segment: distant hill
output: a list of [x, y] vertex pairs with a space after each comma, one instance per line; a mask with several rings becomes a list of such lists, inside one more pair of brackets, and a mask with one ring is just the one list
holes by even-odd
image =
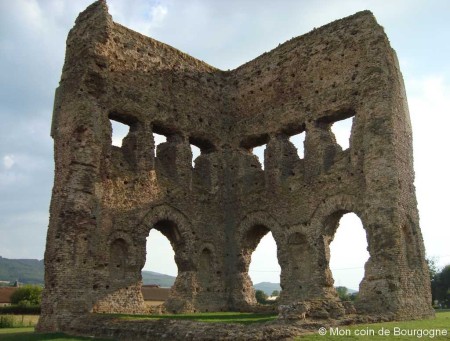
[[[35, 259], [8, 259], [0, 256], [0, 281], [5, 281], [14, 282], [17, 280], [22, 283], [29, 284], [44, 284], [44, 261]], [[143, 284], [145, 285], [154, 284], [163, 287], [170, 287], [174, 284], [176, 277], [151, 271], [142, 271]], [[267, 295], [271, 295], [274, 290], [282, 291], [279, 283], [263, 282], [254, 285], [255, 290], [263, 290]], [[357, 292], [356, 290], [348, 289], [349, 294]]]
[[[8, 259], [0, 256], [0, 281], [5, 281], [14, 282], [17, 280], [22, 283], [27, 284], [44, 284], [44, 261], [35, 259]], [[175, 277], [150, 271], [142, 271], [143, 280], [144, 284], [155, 284], [164, 287], [171, 287], [175, 281]]]
[[0, 256], [0, 281], [7, 281], [14, 282], [17, 280], [22, 283], [29, 284], [44, 284], [44, 261], [35, 259], [10, 259], [4, 258]]
[[253, 286], [255, 289], [256, 290], [263, 290], [266, 295], [270, 296], [274, 290], [282, 291], [279, 283], [263, 282], [260, 283], [256, 284]]
[[162, 287], [170, 287], [174, 284], [176, 277], [155, 272], [151, 271], [142, 271], [143, 284], [146, 285], [150, 284], [154, 284], [158, 285]]

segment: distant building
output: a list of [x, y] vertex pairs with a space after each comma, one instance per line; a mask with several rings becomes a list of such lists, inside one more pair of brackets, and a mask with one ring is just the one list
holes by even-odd
[[11, 296], [17, 289], [17, 287], [0, 287], [0, 306], [6, 306], [11, 305], [11, 299], [10, 301]]
[[167, 299], [169, 295], [170, 291], [170, 288], [162, 288], [156, 285], [143, 285], [142, 288], [142, 292], [144, 300], [146, 304], [146, 305], [155, 306], [163, 304]]

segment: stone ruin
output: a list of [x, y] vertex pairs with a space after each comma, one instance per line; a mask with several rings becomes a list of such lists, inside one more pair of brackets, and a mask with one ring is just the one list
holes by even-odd
[[[113, 22], [104, 1], [97, 1], [80, 14], [68, 37], [66, 55], [60, 84], [56, 91], [51, 133], [55, 150], [55, 176], [45, 257], [45, 287], [38, 331], [66, 331], [81, 328], [79, 321], [94, 312], [145, 313], [141, 287], [141, 271], [146, 259], [146, 238], [154, 228], [168, 238], [174, 250], [179, 273], [164, 308], [170, 312], [255, 311], [256, 301], [248, 271], [252, 253], [263, 236], [270, 231], [275, 239], [281, 272], [280, 306], [316, 305], [316, 318], [342, 318], [349, 314], [360, 316], [381, 316], [387, 320], [432, 316], [430, 285], [415, 196], [411, 128], [404, 86], [397, 59], [382, 28], [370, 12], [365, 11], [334, 22], [289, 41], [232, 71], [219, 70], [176, 49]], [[330, 247], [340, 218], [349, 211], [361, 218], [367, 237], [369, 254], [355, 307], [346, 307], [337, 296], [329, 266]], [[330, 128], [332, 123], [353, 117], [349, 149], [342, 150]], [[130, 130], [121, 147], [112, 146], [111, 120], [128, 125]], [[300, 158], [289, 138], [305, 131], [304, 157]], [[251, 149], [266, 144], [263, 167]], [[165, 135], [168, 141], [155, 148], [153, 133]], [[201, 154], [192, 166], [191, 144], [200, 148]]]

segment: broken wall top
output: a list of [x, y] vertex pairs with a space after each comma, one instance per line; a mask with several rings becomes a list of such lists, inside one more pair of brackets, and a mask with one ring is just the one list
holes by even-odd
[[68, 38], [68, 50], [60, 89], [79, 85], [80, 78], [84, 78], [87, 89], [77, 89], [81, 94], [94, 96], [114, 119], [131, 126], [137, 120], [151, 126], [154, 132], [165, 134], [183, 134], [195, 140], [206, 140], [217, 148], [224, 146], [251, 148], [267, 142], [269, 135], [284, 134], [292, 135], [304, 131], [307, 120], [329, 123], [358, 114], [363, 115], [371, 114], [364, 110], [368, 98], [373, 96], [381, 98], [392, 92], [392, 81], [399, 72], [391, 68], [395, 56], [382, 29], [369, 11], [365, 11], [329, 24], [302, 36], [292, 39], [269, 52], [231, 71], [221, 71], [178, 50], [126, 28], [113, 22], [104, 1], [98, 1], [85, 10], [79, 17]]

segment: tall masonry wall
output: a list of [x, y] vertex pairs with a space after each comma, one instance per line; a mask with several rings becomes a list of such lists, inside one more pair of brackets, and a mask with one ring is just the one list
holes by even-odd
[[[370, 255], [360, 287], [356, 313], [366, 315], [376, 314], [398, 319], [431, 316], [430, 286], [416, 204], [412, 158], [411, 128], [403, 83], [396, 57], [383, 30], [368, 10], [340, 20], [289, 41], [232, 71], [221, 71], [164, 44], [130, 30], [112, 21], [104, 1], [97, 1], [80, 14], [67, 39], [66, 57], [60, 84], [56, 91], [51, 135], [55, 143], [55, 176], [45, 257], [45, 286], [39, 330], [64, 330], [78, 317], [93, 312], [140, 313], [145, 309], [141, 292], [141, 270], [146, 260], [146, 239], [151, 229], [157, 229], [169, 239], [174, 250], [178, 275], [165, 308], [171, 312], [251, 310], [256, 304], [248, 271], [251, 255], [262, 237], [271, 230], [276, 242], [281, 274], [281, 303], [321, 300], [332, 305], [336, 317], [346, 313], [334, 289], [329, 264], [329, 247], [342, 214], [353, 212], [361, 219], [366, 233]], [[330, 128], [334, 122], [351, 117], [353, 121], [349, 149], [341, 150]], [[130, 130], [121, 147], [112, 146], [110, 119], [127, 124]], [[302, 132], [306, 134], [304, 158], [300, 159], [289, 137]], [[253, 148], [267, 143], [263, 167], [252, 153]], [[164, 134], [168, 139], [155, 151], [153, 133]], [[190, 144], [198, 146], [202, 151], [193, 168]]]

